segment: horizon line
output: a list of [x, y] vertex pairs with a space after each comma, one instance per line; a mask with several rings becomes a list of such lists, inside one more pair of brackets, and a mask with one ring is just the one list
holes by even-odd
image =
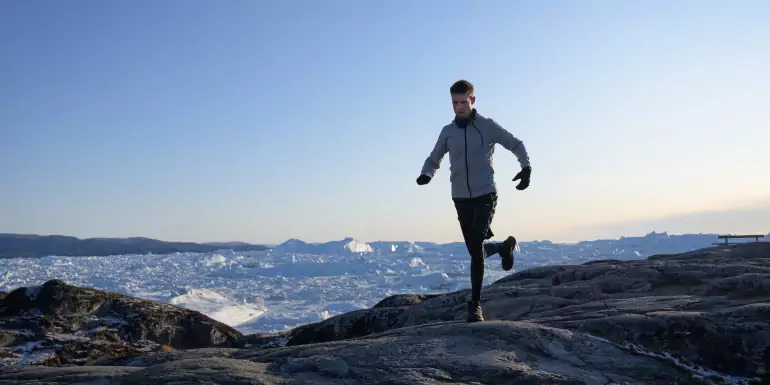
[[[107, 239], [115, 240], [136, 239], [144, 239], [170, 243], [216, 244], [221, 243], [241, 243], [256, 246], [272, 247], [280, 245], [293, 240], [297, 240], [307, 244], [323, 244], [348, 240], [357, 241], [363, 243], [377, 243], [400, 242], [423, 243], [441, 245], [447, 245], [457, 243], [463, 243], [462, 240], [446, 242], [439, 242], [412, 240], [388, 240], [384, 239], [372, 240], [366, 240], [353, 236], [346, 236], [338, 239], [334, 239], [318, 242], [310, 242], [294, 237], [290, 237], [279, 243], [256, 243], [236, 240], [226, 241], [190, 241], [168, 240], [143, 236], [103, 236], [81, 237], [63, 234], [17, 233], [8, 232], [6, 233], [0, 233], [0, 236], [5, 235], [47, 237], [57, 236], [74, 238], [78, 240], [84, 240]], [[587, 242], [609, 240], [620, 240], [626, 238], [643, 238], [652, 235], [685, 236], [688, 235], [737, 235], [730, 232], [722, 233], [707, 232], [687, 233], [671, 233], [667, 231], [657, 231], [653, 230], [641, 235], [623, 235], [614, 238], [610, 237], [605, 238], [585, 239], [574, 241], [555, 241], [548, 239], [518, 240], [518, 243], [528, 243], [547, 242], [555, 244], [575, 244], [583, 242]], [[770, 232], [756, 235], [767, 236]]]

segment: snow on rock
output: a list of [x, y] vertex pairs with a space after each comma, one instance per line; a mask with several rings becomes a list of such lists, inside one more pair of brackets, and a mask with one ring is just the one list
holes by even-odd
[[703, 379], [707, 378], [713, 380], [718, 379], [719, 383], [733, 385], [751, 385], [757, 379], [753, 379], [728, 375], [693, 364], [682, 358], [667, 351], [658, 352], [652, 352], [640, 345], [632, 343], [620, 343], [614, 342], [608, 339], [596, 336], [586, 333], [586, 337], [605, 343], [611, 344], [618, 347], [623, 350], [629, 351], [638, 356], [646, 356], [670, 362], [673, 365], [693, 374], [693, 377]]
[[231, 326], [238, 325], [258, 317], [265, 313], [264, 309], [253, 306], [242, 305], [211, 290], [203, 288], [194, 288], [189, 290], [184, 294], [174, 297], [169, 300], [170, 304], [201, 312], [218, 321]]
[[51, 346], [44, 346], [46, 341], [32, 341], [16, 346], [13, 351], [15, 357], [4, 357], [4, 359], [0, 359], [0, 363], [14, 363], [20, 366], [22, 365], [37, 364], [43, 363], [55, 357], [55, 349]]

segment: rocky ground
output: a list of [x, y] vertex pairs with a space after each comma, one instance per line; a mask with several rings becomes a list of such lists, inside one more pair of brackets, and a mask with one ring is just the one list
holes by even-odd
[[769, 383], [770, 337], [770, 242], [722, 246], [674, 255], [660, 255], [637, 261], [596, 261], [580, 265], [543, 267], [517, 272], [484, 288], [483, 306], [487, 322], [469, 324], [465, 321], [467, 290], [439, 295], [400, 295], [386, 298], [370, 309], [351, 312], [282, 333], [246, 336], [197, 312], [120, 295], [70, 286], [60, 281], [50, 281], [38, 288], [23, 288], [0, 296], [0, 365], [0, 384], [15, 384], [485, 384], [730, 384]]
[[49, 365], [96, 365], [105, 360], [135, 355], [153, 351], [173, 349], [190, 349], [217, 346], [234, 346], [242, 337], [239, 332], [202, 314], [170, 305], [92, 289], [75, 287], [58, 280], [52, 280], [39, 287], [22, 288], [0, 297], [0, 365], [36, 364]]

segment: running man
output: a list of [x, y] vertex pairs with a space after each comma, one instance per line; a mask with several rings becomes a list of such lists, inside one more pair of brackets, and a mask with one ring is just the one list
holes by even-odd
[[522, 169], [512, 180], [520, 181], [516, 187], [519, 191], [529, 187], [531, 171], [528, 154], [522, 141], [518, 139], [492, 119], [480, 115], [474, 107], [475, 102], [474, 87], [469, 81], [459, 80], [450, 87], [450, 91], [455, 117], [451, 123], [443, 127], [432, 151], [425, 161], [420, 175], [417, 179], [417, 185], [424, 185], [430, 182], [439, 168], [443, 157], [449, 152], [451, 193], [466, 246], [471, 257], [471, 280], [472, 292], [471, 299], [468, 303], [468, 322], [484, 321], [481, 305], [481, 293], [484, 274], [484, 261], [488, 255], [500, 254], [502, 262], [502, 268], [507, 271], [513, 268], [514, 261], [513, 254], [517, 240], [511, 235], [502, 243], [484, 243], [494, 236], [491, 227], [497, 201], [497, 192], [494, 180], [493, 157], [495, 144], [500, 144], [516, 156]]

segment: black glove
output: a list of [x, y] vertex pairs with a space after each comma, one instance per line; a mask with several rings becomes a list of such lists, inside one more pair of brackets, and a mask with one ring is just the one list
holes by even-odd
[[530, 183], [531, 167], [524, 167], [513, 179], [513, 181], [521, 180], [516, 187], [519, 190], [523, 190], [527, 188]]
[[418, 185], [423, 185], [427, 184], [431, 181], [431, 177], [423, 174], [418, 177], [416, 181]]

